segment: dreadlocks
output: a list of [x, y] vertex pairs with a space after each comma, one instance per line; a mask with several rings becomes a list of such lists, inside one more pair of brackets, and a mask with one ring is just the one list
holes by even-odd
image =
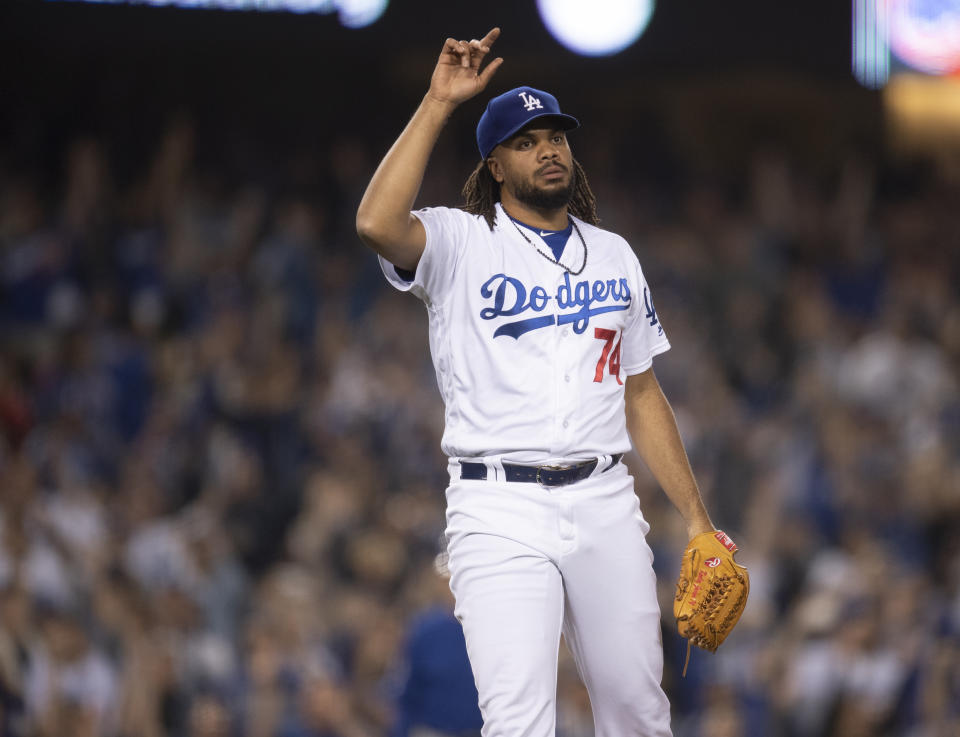
[[[462, 193], [464, 200], [462, 209], [469, 213], [483, 216], [491, 230], [495, 227], [495, 204], [500, 198], [500, 185], [493, 177], [485, 161], [480, 161], [463, 186]], [[590, 187], [583, 168], [574, 157], [573, 162], [574, 188], [568, 207], [569, 213], [592, 225], [599, 225], [596, 204], [596, 198]]]

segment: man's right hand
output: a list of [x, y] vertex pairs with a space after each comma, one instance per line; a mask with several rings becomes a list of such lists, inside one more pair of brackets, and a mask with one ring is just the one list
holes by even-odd
[[493, 28], [480, 40], [465, 41], [448, 38], [445, 43], [432, 76], [427, 96], [435, 101], [454, 106], [458, 105], [481, 92], [486, 86], [503, 61], [502, 57], [497, 57], [488, 64], [481, 73], [480, 69], [481, 63], [500, 34], [500, 28]]
[[423, 101], [374, 174], [358, 207], [356, 222], [358, 235], [364, 242], [392, 264], [408, 271], [415, 271], [426, 244], [426, 231], [420, 220], [411, 213], [430, 154], [447, 119], [456, 106], [478, 94], [484, 89], [503, 60], [497, 57], [480, 72], [480, 65], [501, 31], [495, 27], [482, 40], [460, 41], [447, 38], [432, 77], [430, 87]]

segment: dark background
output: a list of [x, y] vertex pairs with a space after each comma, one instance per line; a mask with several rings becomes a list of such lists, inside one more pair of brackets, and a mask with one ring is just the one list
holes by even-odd
[[[654, 138], [639, 145], [666, 138], [699, 166], [734, 166], [759, 140], [782, 139], [797, 152], [828, 163], [839, 148], [852, 144], [873, 151], [881, 144], [879, 95], [858, 86], [850, 74], [850, 11], [845, 2], [659, 2], [647, 31], [634, 46], [611, 58], [582, 58], [564, 49], [544, 28], [533, 2], [450, 3], [393, 1], [379, 21], [364, 29], [343, 28], [334, 15], [232, 12], [13, 0], [0, 9], [0, 88], [3, 92], [0, 132], [18, 137], [23, 153], [43, 149], [67, 127], [109, 131], [114, 144], [132, 150], [162, 128], [171, 109], [186, 109], [198, 120], [208, 156], [227, 155], [219, 129], [225, 116], [251, 133], [270, 131], [277, 142], [304, 143], [316, 137], [381, 134], [385, 144], [412, 110], [425, 88], [439, 47], [448, 35], [471, 38], [498, 24], [504, 30], [494, 52], [508, 60], [492, 85], [499, 90], [523, 83], [550, 89], [585, 122], [634, 128]], [[483, 103], [469, 102], [455, 124], [467, 134]], [[454, 138], [469, 145], [469, 135]]]

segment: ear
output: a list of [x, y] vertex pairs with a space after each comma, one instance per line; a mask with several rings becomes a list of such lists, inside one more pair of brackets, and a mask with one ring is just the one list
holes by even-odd
[[501, 164], [494, 156], [489, 156], [486, 161], [487, 167], [495, 181], [499, 184], [502, 184], [504, 180], [503, 168]]

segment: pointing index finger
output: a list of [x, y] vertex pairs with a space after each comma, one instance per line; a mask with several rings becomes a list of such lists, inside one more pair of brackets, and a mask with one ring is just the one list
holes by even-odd
[[480, 40], [480, 44], [487, 47], [491, 46], [495, 40], [499, 37], [501, 31], [499, 27], [494, 27]]

